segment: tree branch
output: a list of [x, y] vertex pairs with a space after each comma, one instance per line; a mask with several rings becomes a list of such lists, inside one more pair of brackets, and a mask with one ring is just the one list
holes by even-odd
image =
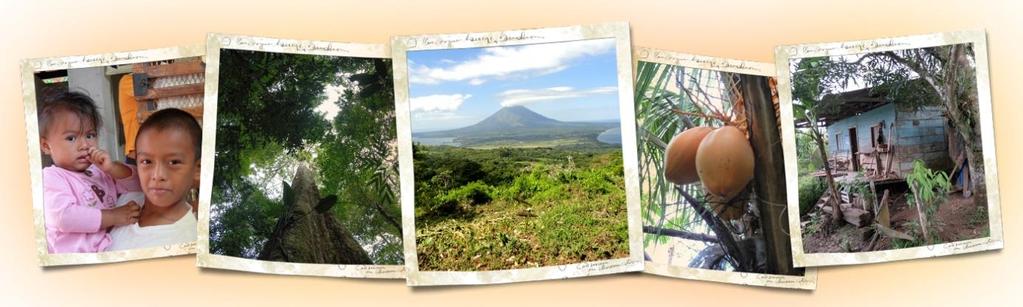
[[684, 198], [686, 202], [708, 225], [714, 233], [719, 243], [724, 249], [731, 264], [739, 271], [753, 271], [753, 268], [748, 266], [753, 263], [745, 260], [746, 254], [742, 251], [724, 222], [714, 216], [712, 212], [705, 207], [702, 203], [698, 201], [686, 191], [675, 185], [676, 191]]
[[658, 136], [644, 128], [640, 128], [640, 131], [644, 133], [646, 135], [646, 139], [650, 141], [654, 144], [658, 146], [662, 149], [666, 149], [667, 148], [667, 144], [662, 141]]
[[701, 241], [709, 243], [718, 243], [718, 239], [715, 237], [710, 235], [683, 231], [653, 226], [643, 226], [643, 232], [650, 234], [657, 234], [680, 238], [683, 239]]
[[381, 214], [385, 221], [394, 226], [399, 232], [400, 234], [402, 231], [402, 227], [400, 223], [393, 217], [391, 216], [381, 207], [380, 202], [373, 202], [374, 204], [374, 208]]
[[[720, 118], [726, 117], [721, 111], [720, 109], [716, 107], [711, 103], [711, 99], [710, 95], [699, 86], [694, 87], [698, 93], [702, 95], [705, 100], [703, 101], [696, 99], [695, 95], [687, 87], [681, 86], [680, 88], [694, 104], [701, 105], [702, 103], [702, 107], [709, 110], [711, 113]], [[693, 76], [687, 75], [695, 84], [701, 84], [700, 81]]]
[[945, 92], [941, 90], [942, 88], [941, 82], [939, 82], [933, 74], [920, 65], [916, 61], [912, 61], [891, 51], [879, 53], [880, 56], [887, 57], [907, 67], [912, 70], [923, 79], [924, 79], [943, 101], [949, 101], [949, 100]]
[[[691, 128], [696, 126], [689, 117], [681, 116], [681, 118], [683, 122], [687, 129]], [[678, 105], [668, 97], [664, 97], [665, 100], [670, 104], [674, 106], [674, 105]], [[702, 115], [703, 111], [698, 104], [694, 103], [693, 105], [699, 110]], [[679, 108], [677, 108], [672, 108], [672, 110], [675, 110]]]

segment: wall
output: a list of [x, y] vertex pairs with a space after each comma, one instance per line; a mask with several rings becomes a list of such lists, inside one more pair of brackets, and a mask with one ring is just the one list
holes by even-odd
[[[884, 132], [887, 138], [890, 131], [889, 125], [896, 120], [896, 112], [894, 104], [889, 103], [858, 115], [846, 118], [833, 123], [827, 127], [829, 141], [828, 146], [829, 153], [833, 156], [849, 156], [850, 150], [848, 137], [850, 128], [856, 128], [857, 140], [858, 147], [860, 152], [867, 152], [873, 150], [873, 143], [871, 140], [871, 127], [883, 121], [885, 125]], [[841, 134], [837, 139], [835, 135], [840, 133]]]
[[117, 161], [124, 161], [124, 155], [119, 142], [120, 132], [119, 128], [117, 103], [113, 84], [107, 75], [105, 67], [68, 69], [68, 91], [77, 91], [87, 95], [95, 101], [103, 125], [98, 128], [99, 139], [97, 146], [106, 151]]
[[897, 141], [895, 145], [896, 158], [899, 162], [898, 166], [901, 174], [910, 173], [914, 159], [919, 159], [924, 161], [928, 168], [946, 171], [951, 171], [952, 162], [948, 155], [948, 148], [945, 124], [946, 119], [940, 107], [930, 107], [914, 112], [896, 112], [896, 135]]

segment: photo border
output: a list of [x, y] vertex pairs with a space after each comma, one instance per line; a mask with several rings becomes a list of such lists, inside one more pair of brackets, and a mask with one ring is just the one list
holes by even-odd
[[[806, 268], [802, 276], [793, 276], [778, 274], [769, 274], [712, 270], [645, 261], [644, 273], [670, 277], [744, 285], [807, 290], [815, 290], [817, 283], [817, 271], [813, 268]], [[720, 71], [758, 76], [775, 77], [776, 70], [774, 64], [698, 55], [644, 47], [635, 47], [634, 71], [638, 71], [639, 62], [655, 63], [713, 71]]]
[[[795, 267], [826, 266], [885, 262], [951, 255], [1002, 249], [1003, 245], [999, 189], [991, 99], [988, 54], [985, 32], [981, 30], [959, 31], [853, 41], [780, 46], [775, 49], [782, 126], [782, 138], [787, 181], [796, 182], [798, 178], [793, 109], [792, 105], [790, 60], [797, 58], [845, 55], [919, 48], [968, 43], [972, 43], [974, 48], [979, 115], [987, 192], [989, 237], [900, 249], [850, 253], [804, 253], [802, 236], [792, 236], [793, 261]], [[790, 233], [802, 234], [798, 206], [798, 185], [788, 185]]]
[[[213, 170], [216, 151], [217, 107], [219, 83], [220, 57], [220, 49], [227, 49], [296, 54], [390, 59], [386, 46], [382, 44], [366, 44], [303, 40], [210, 33], [207, 37], [207, 46], [206, 83], [204, 105], [203, 138], [203, 158], [201, 162], [207, 170]], [[200, 179], [199, 215], [196, 266], [204, 268], [212, 268], [272, 274], [337, 277], [396, 279], [405, 278], [404, 265], [372, 265], [296, 263], [259, 260], [213, 254], [209, 253], [210, 207], [212, 193], [213, 175], [212, 171], [202, 172]]]
[[127, 250], [90, 253], [49, 253], [46, 237], [42, 174], [42, 161], [40, 151], [36, 92], [34, 75], [38, 72], [142, 63], [166, 60], [204, 56], [204, 47], [199, 45], [189, 46], [184, 46], [72, 56], [26, 59], [21, 61], [22, 92], [25, 111], [25, 123], [28, 148], [28, 162], [32, 196], [34, 231], [37, 258], [41, 267], [87, 264], [108, 263], [192, 254], [196, 252], [196, 242], [191, 242]]
[[[391, 44], [394, 66], [394, 75], [401, 196], [402, 219], [406, 270], [408, 274], [407, 284], [411, 286], [492, 284], [580, 277], [639, 271], [643, 269], [642, 236], [639, 201], [638, 168], [630, 35], [628, 24], [623, 22], [601, 24], [502, 31], [392, 37]], [[623, 158], [629, 240], [629, 256], [625, 258], [532, 268], [485, 271], [419, 271], [416, 244], [414, 190], [407, 51], [508, 46], [573, 41], [604, 38], [615, 38], [619, 111], [621, 120]]]

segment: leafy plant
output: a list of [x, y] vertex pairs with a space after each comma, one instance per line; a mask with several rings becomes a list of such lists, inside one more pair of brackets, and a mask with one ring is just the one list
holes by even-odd
[[861, 172], [858, 172], [851, 181], [843, 184], [843, 189], [848, 189], [853, 195], [857, 195], [863, 199], [866, 208], [876, 208], [876, 196], [873, 191], [869, 187], [869, 182]]
[[[680, 189], [699, 199], [703, 197], [703, 192], [699, 185], [676, 186], [664, 178], [665, 150], [668, 142], [677, 134], [691, 127], [702, 126], [720, 126], [724, 123], [714, 115], [714, 109], [723, 114], [732, 112], [731, 104], [709, 107], [708, 100], [731, 100], [729, 88], [724, 85], [726, 78], [720, 72], [648, 62], [640, 62], [637, 68], [637, 77], [635, 99], [637, 116], [640, 168], [644, 174], [658, 174], [654, 176], [640, 176], [642, 217], [644, 225], [683, 231], [692, 231], [706, 228], [700, 216], [681, 199]], [[644, 244], [647, 246], [668, 243], [669, 236], [652, 234], [644, 236]]]
[[803, 237], [808, 237], [813, 235], [819, 232], [823, 227], [823, 222], [821, 215], [812, 215], [809, 222], [806, 226], [802, 228]]
[[[802, 131], [797, 131], [796, 136], [797, 159], [798, 173], [800, 177], [807, 175], [820, 169], [823, 167], [823, 163], [820, 159], [821, 155], [819, 154], [818, 149], [812, 137], [808, 132]], [[827, 135], [822, 135], [827, 144]]]
[[951, 184], [949, 176], [943, 172], [929, 169], [925, 165], [922, 160], [914, 160], [912, 172], [906, 176], [906, 180], [910, 187], [912, 192], [909, 196], [911, 205], [915, 207], [919, 216], [921, 233], [928, 245], [932, 242], [931, 235], [929, 235], [928, 228], [933, 228], [933, 222], [929, 222], [938, 209], [941, 203], [946, 200], [948, 192], [951, 188]]
[[807, 214], [822, 196], [826, 190], [826, 185], [823, 181], [816, 177], [810, 176], [803, 176], [798, 179], [798, 190], [800, 215], [802, 216]]
[[437, 198], [441, 202], [446, 202], [451, 201], [459, 203], [463, 203], [473, 205], [478, 205], [490, 202], [492, 199], [491, 195], [493, 188], [480, 181], [475, 181], [468, 184], [452, 190], [445, 194], [444, 194]]
[[[920, 239], [907, 240], [895, 238], [892, 238], [891, 245], [892, 243], [892, 248], [897, 249], [916, 247], [924, 245], [924, 241]], [[920, 224], [915, 221], [909, 221], [902, 226], [909, 230], [908, 233], [911, 237], [915, 237], [919, 234], [913, 229], [919, 229]]]
[[[335, 195], [338, 204], [331, 209], [338, 221], [348, 229], [376, 264], [401, 264], [403, 260], [396, 155], [392, 73], [390, 60], [291, 54], [226, 49], [221, 55], [218, 99], [216, 161], [210, 171], [214, 174], [211, 204], [210, 252], [222, 255], [251, 258], [256, 256], [270, 235], [282, 211], [281, 181], [291, 177], [298, 162], [315, 166], [321, 195]], [[319, 106], [331, 104], [345, 111], [331, 114], [322, 111]], [[324, 93], [331, 88], [342, 89], [339, 97], [331, 101]]]
[[[628, 238], [625, 200], [623, 163], [620, 150], [606, 150], [601, 153], [588, 153], [562, 148], [478, 149], [420, 145], [415, 160], [416, 182], [416, 236], [420, 267], [435, 270], [488, 270], [535, 267], [622, 257], [628, 254]], [[477, 172], [453, 171], [470, 164], [481, 166]], [[447, 161], [456, 156], [472, 163]], [[464, 185], [450, 185], [450, 182], [472, 180]], [[567, 168], [569, 159], [576, 165]]]

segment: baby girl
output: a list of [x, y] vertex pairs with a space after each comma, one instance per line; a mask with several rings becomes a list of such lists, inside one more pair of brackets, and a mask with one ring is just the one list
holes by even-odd
[[100, 124], [100, 116], [92, 99], [82, 93], [70, 92], [58, 96], [44, 103], [38, 111], [38, 118], [41, 151], [53, 160], [53, 165], [43, 168], [44, 217], [48, 249], [50, 253], [93, 253], [107, 250], [112, 243], [108, 231], [111, 227], [136, 223], [140, 213], [140, 206], [134, 202], [115, 208], [115, 201], [121, 194], [132, 191], [138, 192], [142, 190], [135, 170], [127, 165], [113, 160], [107, 152], [97, 148], [97, 128]]

